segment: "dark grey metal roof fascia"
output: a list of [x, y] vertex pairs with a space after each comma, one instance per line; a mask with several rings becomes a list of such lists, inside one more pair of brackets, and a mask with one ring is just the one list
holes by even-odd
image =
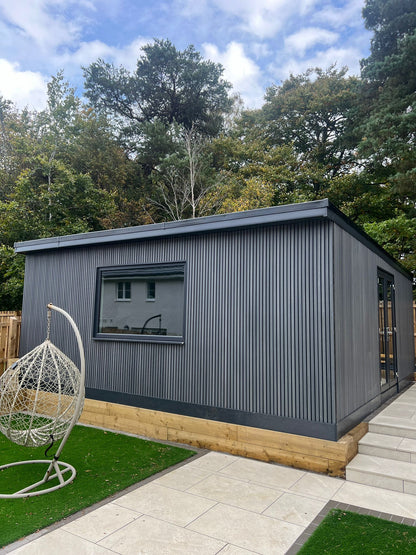
[[127, 241], [152, 239], [154, 238], [220, 231], [289, 222], [310, 219], [329, 218], [369, 248], [406, 277], [412, 281], [412, 274], [407, 270], [359, 227], [326, 199], [314, 201], [277, 206], [273, 207], [191, 219], [132, 227], [55, 237], [15, 243], [14, 247], [17, 253], [26, 253], [64, 248], [109, 244]]
[[351, 235], [358, 240], [402, 274], [410, 280], [413, 281], [413, 275], [405, 268], [375, 241], [361, 228], [353, 222], [344, 214], [332, 204], [328, 202], [328, 213], [327, 217], [341, 227]]
[[303, 219], [327, 218], [328, 200], [324, 200], [301, 203], [228, 214], [211, 216], [189, 220], [170, 222], [127, 228], [48, 238], [16, 243], [15, 252], [24, 253], [62, 248], [107, 244], [125, 241], [142, 240], [169, 236], [173, 236], [220, 231], [226, 230], [293, 221]]

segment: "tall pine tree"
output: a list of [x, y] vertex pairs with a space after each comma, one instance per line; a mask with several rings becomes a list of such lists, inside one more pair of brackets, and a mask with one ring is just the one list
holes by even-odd
[[368, 158], [368, 166], [380, 182], [389, 181], [403, 197], [408, 197], [411, 206], [416, 200], [416, 150], [415, 146], [416, 112], [416, 4], [414, 0], [367, 0], [363, 12], [366, 27], [374, 32], [371, 44], [371, 55], [362, 62], [363, 95], [369, 107], [366, 120], [362, 130], [361, 152]]

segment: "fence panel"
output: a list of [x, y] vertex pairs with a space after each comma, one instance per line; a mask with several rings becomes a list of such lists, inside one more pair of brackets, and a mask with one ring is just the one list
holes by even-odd
[[21, 312], [4, 311], [0, 311], [0, 376], [4, 371], [13, 361], [13, 360], [18, 358], [20, 339], [21, 317]]
[[413, 315], [414, 333], [414, 345], [415, 359], [416, 357], [416, 302], [414, 302], [413, 305]]

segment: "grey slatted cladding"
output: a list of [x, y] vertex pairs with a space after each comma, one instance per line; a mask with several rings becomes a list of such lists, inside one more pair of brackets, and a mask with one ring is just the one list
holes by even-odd
[[[42, 326], [45, 304], [52, 302], [69, 311], [79, 325], [84, 340], [87, 360], [87, 387], [103, 390], [259, 414], [330, 423], [335, 423], [333, 312], [333, 223], [325, 220], [170, 238], [165, 238], [33, 253], [27, 256], [21, 350], [25, 352], [43, 340], [45, 333]], [[186, 308], [185, 341], [183, 345], [106, 341], [92, 339], [97, 267], [186, 261]], [[72, 355], [72, 339], [55, 317], [53, 335], [65, 352]]]

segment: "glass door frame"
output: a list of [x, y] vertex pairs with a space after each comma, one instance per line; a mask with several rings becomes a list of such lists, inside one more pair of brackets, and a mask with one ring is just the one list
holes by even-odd
[[395, 302], [395, 295], [394, 276], [379, 268], [377, 274], [378, 282], [378, 319], [379, 341], [379, 360], [380, 386], [382, 391], [386, 390], [398, 385], [397, 352], [397, 336]]

